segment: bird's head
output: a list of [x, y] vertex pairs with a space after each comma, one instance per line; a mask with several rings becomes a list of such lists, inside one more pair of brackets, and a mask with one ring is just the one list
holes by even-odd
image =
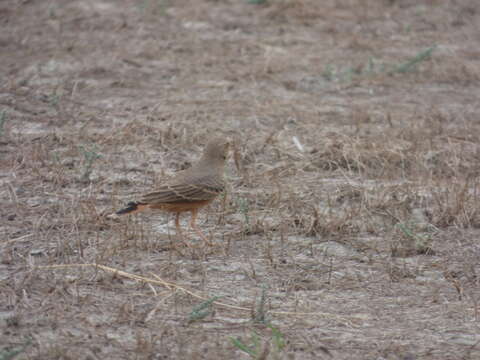
[[210, 140], [206, 146], [204, 150], [202, 158], [207, 161], [212, 162], [216, 164], [222, 164], [226, 161], [231, 144], [232, 143], [230, 139], [226, 137], [217, 137]]

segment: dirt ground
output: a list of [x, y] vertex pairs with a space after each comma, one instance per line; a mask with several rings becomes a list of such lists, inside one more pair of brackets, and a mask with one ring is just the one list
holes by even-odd
[[[257, 0], [102, 0], [64, 1], [3, 0], [0, 4], [0, 219], [0, 359], [375, 359], [398, 360], [480, 359], [479, 303], [480, 299], [480, 187], [480, 3], [476, 0]], [[199, 225], [215, 245], [209, 248], [185, 225], [191, 248], [174, 247], [176, 239], [172, 216], [160, 213], [113, 218], [111, 214], [170, 175], [194, 163], [209, 137], [227, 135], [236, 141], [237, 166], [231, 156], [226, 172], [228, 191], [200, 214]]]

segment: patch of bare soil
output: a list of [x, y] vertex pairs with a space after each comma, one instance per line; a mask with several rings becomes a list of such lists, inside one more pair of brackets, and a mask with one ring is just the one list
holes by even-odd
[[[398, 359], [480, 359], [479, 307], [480, 137], [480, 5], [478, 1], [340, 0], [194, 1], [144, 0], [28, 1], [9, 0], [0, 2], [0, 197], [0, 359]], [[238, 170], [231, 158], [227, 168], [228, 191], [199, 216], [199, 224], [216, 246], [206, 248], [193, 232], [186, 232], [193, 247], [176, 249], [173, 221], [167, 214], [143, 214], [113, 219], [107, 216], [141, 193], [152, 189], [170, 174], [190, 166], [210, 137], [224, 134], [236, 139]]]

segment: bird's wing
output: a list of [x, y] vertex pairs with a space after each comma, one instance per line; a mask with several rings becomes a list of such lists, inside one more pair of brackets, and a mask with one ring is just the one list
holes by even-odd
[[162, 186], [155, 191], [142, 196], [139, 203], [150, 204], [175, 203], [178, 202], [188, 202], [212, 200], [224, 190], [224, 186], [223, 181], [221, 181], [212, 177], [207, 177], [203, 178], [197, 179], [191, 181], [187, 181], [179, 183], [166, 184]]

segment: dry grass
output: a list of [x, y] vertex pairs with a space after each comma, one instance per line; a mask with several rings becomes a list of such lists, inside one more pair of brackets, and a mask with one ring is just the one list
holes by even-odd
[[[4, 2], [0, 7], [3, 80], [0, 85], [0, 193], [2, 197], [0, 257], [0, 359], [330, 359], [475, 359], [479, 357], [478, 230], [480, 226], [478, 86], [480, 72], [478, 30], [480, 8], [475, 1], [321, 1], [305, 0], [197, 2], [126, 1]], [[190, 166], [212, 133], [236, 138], [236, 151], [227, 168], [228, 191], [199, 218], [201, 226], [216, 246], [203, 249], [194, 234], [188, 233], [193, 248], [174, 249], [175, 234], [166, 214], [145, 214], [117, 220], [108, 216], [130, 199], [160, 183], [165, 176]]]

